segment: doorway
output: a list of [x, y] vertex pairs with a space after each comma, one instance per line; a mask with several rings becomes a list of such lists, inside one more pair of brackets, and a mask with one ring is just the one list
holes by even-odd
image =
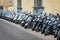
[[0, 9], [3, 9], [3, 6], [0, 6]]

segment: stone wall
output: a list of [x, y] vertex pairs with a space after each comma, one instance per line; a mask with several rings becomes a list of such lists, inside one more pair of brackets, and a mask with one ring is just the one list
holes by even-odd
[[0, 6], [3, 6], [4, 10], [8, 10], [8, 7], [13, 5], [13, 4], [12, 0], [0, 0]]

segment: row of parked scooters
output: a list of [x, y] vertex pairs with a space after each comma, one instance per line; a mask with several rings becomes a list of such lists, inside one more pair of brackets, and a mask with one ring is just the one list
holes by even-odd
[[47, 17], [46, 13], [42, 15], [43, 14], [33, 13], [34, 14], [24, 13], [16, 14], [16, 13], [8, 11], [0, 10], [0, 18], [7, 20], [14, 23], [19, 24], [26, 29], [27, 28], [31, 28], [33, 30], [31, 31], [42, 32], [40, 33], [46, 35], [44, 36], [50, 35], [54, 35], [55, 39], [56, 37], [57, 39], [58, 40], [60, 39], [60, 16], [57, 12], [57, 15], [49, 14]]

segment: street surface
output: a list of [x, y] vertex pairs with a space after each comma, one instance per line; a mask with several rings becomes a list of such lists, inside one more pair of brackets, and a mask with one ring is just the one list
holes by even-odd
[[51, 36], [45, 36], [39, 32], [31, 31], [31, 29], [25, 29], [19, 25], [17, 24], [12, 23], [8, 21], [1, 19], [0, 20], [0, 40], [57, 40], [53, 38], [55, 37]]
[[37, 37], [37, 36], [30, 34], [26, 32], [21, 29], [19, 29], [10, 24], [7, 24], [9, 23], [2, 21], [0, 18], [0, 40], [44, 40], [42, 39]]

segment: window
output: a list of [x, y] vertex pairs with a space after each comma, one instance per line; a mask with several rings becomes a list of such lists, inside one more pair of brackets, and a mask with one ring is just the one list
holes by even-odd
[[42, 6], [42, 0], [37, 0], [37, 6]]

